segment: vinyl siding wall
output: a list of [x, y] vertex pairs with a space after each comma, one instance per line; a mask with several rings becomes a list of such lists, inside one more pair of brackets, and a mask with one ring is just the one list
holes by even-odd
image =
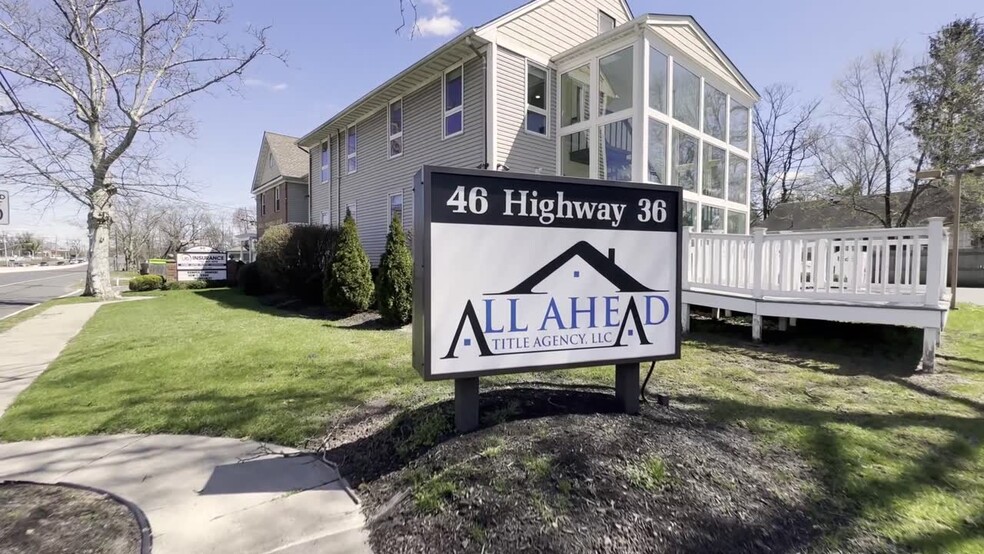
[[505, 24], [498, 28], [498, 35], [513, 43], [521, 44], [533, 50], [546, 59], [580, 44], [598, 35], [598, 13], [600, 9], [614, 18], [617, 26], [626, 23], [629, 19], [620, 0], [554, 0]]
[[307, 184], [295, 183], [287, 183], [287, 221], [293, 223], [309, 223], [308, 207]]
[[[331, 141], [332, 157], [331, 187], [320, 183], [320, 146], [311, 148], [312, 202], [312, 220], [320, 223], [322, 211], [331, 210], [333, 225], [337, 225], [339, 217], [344, 218], [346, 206], [355, 205], [359, 235], [373, 266], [377, 266], [384, 247], [389, 225], [389, 194], [403, 192], [403, 223], [406, 229], [412, 229], [413, 176], [424, 164], [474, 168], [485, 161], [486, 130], [485, 119], [485, 58], [473, 58], [464, 64], [463, 134], [443, 140], [442, 79], [438, 78], [403, 98], [403, 155], [388, 159], [387, 109], [381, 110], [357, 124], [357, 149], [358, 171], [347, 175], [347, 161], [345, 157], [345, 133], [341, 135], [340, 146], [334, 134]], [[341, 201], [336, 202], [340, 185]]]
[[496, 70], [497, 85], [496, 90], [497, 127], [496, 132], [496, 164], [505, 163], [513, 172], [537, 173], [552, 175], [556, 174], [556, 104], [557, 92], [556, 71], [548, 70], [549, 90], [548, 121], [549, 121], [547, 137], [526, 132], [526, 57], [499, 46], [497, 53]]

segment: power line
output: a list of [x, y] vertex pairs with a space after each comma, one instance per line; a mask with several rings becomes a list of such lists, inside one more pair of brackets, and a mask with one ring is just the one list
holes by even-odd
[[43, 148], [63, 173], [67, 175], [75, 173], [78, 177], [78, 174], [73, 171], [68, 170], [62, 163], [61, 158], [55, 153], [53, 149], [37, 128], [32, 120], [25, 112], [24, 105], [17, 96], [12, 86], [9, 82], [5, 74], [0, 69], [0, 88], [7, 96], [11, 101], [28, 128]]

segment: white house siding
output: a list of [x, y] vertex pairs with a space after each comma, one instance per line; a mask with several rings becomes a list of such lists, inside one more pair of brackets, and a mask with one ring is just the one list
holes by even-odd
[[519, 17], [500, 26], [497, 30], [498, 35], [512, 44], [520, 44], [534, 51], [544, 59], [548, 59], [598, 35], [598, 13], [600, 9], [614, 18], [617, 26], [627, 22], [630, 16], [625, 11], [621, 0], [553, 0]]
[[[702, 68], [737, 90], [745, 90], [745, 86], [735, 76], [718, 56], [712, 51], [689, 25], [651, 25], [650, 28], [662, 39], [669, 43]], [[742, 102], [748, 104], [748, 99]]]
[[[320, 222], [322, 210], [331, 210], [334, 225], [344, 215], [346, 206], [355, 205], [359, 235], [373, 266], [377, 265], [384, 248], [389, 225], [389, 194], [403, 191], [403, 224], [409, 230], [412, 226], [413, 176], [424, 164], [474, 168], [484, 162], [486, 141], [485, 109], [485, 59], [476, 57], [465, 63], [464, 82], [463, 134], [443, 140], [442, 79], [438, 78], [404, 97], [404, 153], [393, 159], [388, 159], [387, 109], [382, 109], [358, 123], [357, 173], [347, 175], [344, 154], [339, 156], [334, 135], [332, 141], [333, 167], [331, 187], [320, 184], [320, 147], [311, 148], [312, 202], [312, 219]], [[339, 186], [341, 193], [341, 202], [336, 202]], [[344, 152], [345, 138], [343, 133], [341, 145]]]
[[556, 88], [556, 71], [548, 70], [550, 104], [548, 108], [549, 117], [548, 136], [545, 137], [525, 132], [526, 102], [526, 57], [499, 46], [497, 53], [496, 70], [497, 85], [496, 90], [497, 127], [496, 132], [496, 164], [505, 163], [513, 172], [556, 174], [556, 122], [555, 113], [557, 93]]
[[289, 182], [287, 185], [287, 221], [293, 223], [309, 223], [308, 210], [307, 186], [305, 184]]
[[336, 141], [333, 134], [330, 143], [330, 147], [332, 154], [332, 183], [321, 183], [321, 147], [320, 143], [310, 148], [309, 158], [310, 162], [309, 174], [310, 190], [310, 222], [318, 224], [322, 223], [322, 213], [327, 212], [332, 214], [331, 224], [336, 223], [332, 209], [336, 200], [334, 194], [338, 168], [338, 160], [336, 156]]

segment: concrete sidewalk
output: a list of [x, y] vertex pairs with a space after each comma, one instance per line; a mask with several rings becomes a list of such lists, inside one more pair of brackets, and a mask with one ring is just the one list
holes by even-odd
[[963, 302], [984, 306], [984, 288], [976, 288], [958, 287], [957, 292], [957, 297], [958, 303], [965, 303]]
[[154, 554], [219, 553], [369, 553], [359, 506], [336, 471], [315, 456], [270, 454], [255, 442], [223, 438], [168, 435], [119, 435], [56, 439], [0, 444], [0, 479], [77, 483], [110, 491], [138, 505], [150, 520]]
[[17, 395], [29, 386], [57, 357], [71, 339], [78, 334], [85, 324], [103, 303], [91, 303], [71, 304], [54, 306], [0, 334], [0, 407], [0, 416], [12, 404]]

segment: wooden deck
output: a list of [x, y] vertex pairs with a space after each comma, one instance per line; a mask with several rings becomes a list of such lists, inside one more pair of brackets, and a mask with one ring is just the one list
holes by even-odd
[[935, 350], [948, 313], [948, 300], [945, 289], [948, 248], [948, 237], [941, 218], [931, 218], [925, 227], [852, 231], [768, 233], [763, 229], [754, 229], [752, 235], [733, 235], [684, 231], [685, 258], [683, 267], [681, 316], [684, 332], [689, 330], [690, 306], [695, 305], [752, 314], [753, 339], [761, 340], [762, 317], [778, 317], [781, 328], [797, 319], [808, 319], [907, 326], [924, 329], [923, 367], [930, 371], [934, 366]]

